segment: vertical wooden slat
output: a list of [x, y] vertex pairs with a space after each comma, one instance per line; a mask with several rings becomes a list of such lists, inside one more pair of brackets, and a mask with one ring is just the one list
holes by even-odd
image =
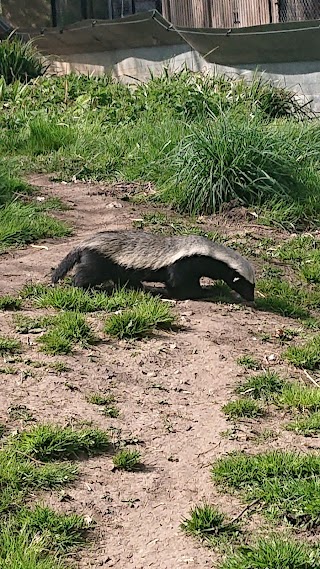
[[163, 13], [164, 17], [174, 24], [183, 27], [194, 27], [233, 28], [260, 25], [281, 21], [298, 21], [308, 19], [316, 19], [320, 18], [320, 0], [163, 0]]

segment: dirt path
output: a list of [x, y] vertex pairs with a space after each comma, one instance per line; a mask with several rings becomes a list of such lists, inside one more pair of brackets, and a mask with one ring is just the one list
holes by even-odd
[[[103, 456], [83, 463], [81, 479], [67, 490], [70, 499], [61, 503], [58, 493], [45, 494], [44, 499], [59, 509], [86, 514], [97, 521], [94, 544], [76, 557], [78, 568], [115, 567], [122, 569], [144, 569], [151, 567], [166, 569], [216, 567], [215, 554], [184, 535], [179, 528], [182, 517], [188, 515], [190, 508], [204, 499], [219, 506], [233, 517], [242, 509], [238, 501], [218, 494], [210, 481], [210, 462], [232, 449], [254, 448], [252, 425], [246, 421], [235, 439], [220, 436], [231, 426], [220, 409], [230, 398], [232, 387], [244, 372], [235, 362], [239, 355], [250, 353], [262, 361], [270, 354], [279, 355], [281, 349], [258, 339], [258, 331], [273, 333], [289, 321], [242, 306], [189, 301], [176, 303], [176, 309], [186, 328], [178, 333], [160, 335], [151, 340], [131, 343], [106, 341], [91, 351], [79, 350], [72, 356], [56, 358], [69, 364], [72, 371], [59, 374], [38, 369], [33, 378], [24, 374], [25, 363], [21, 363], [21, 376], [0, 374], [0, 420], [7, 421], [11, 427], [20, 425], [8, 419], [7, 409], [14, 405], [25, 404], [38, 421], [57, 421], [63, 424], [90, 422], [104, 429], [114, 428], [121, 438], [136, 444], [141, 451], [146, 468], [143, 472], [128, 473], [112, 472], [112, 458]], [[74, 242], [97, 230], [130, 227], [133, 219], [140, 216], [142, 210], [119, 200], [116, 195], [98, 195], [93, 185], [51, 183], [43, 177], [34, 178], [33, 183], [43, 187], [43, 194], [52, 194], [75, 204], [74, 208], [58, 215], [74, 224], [75, 235], [63, 242], [45, 240], [48, 250], [29, 247], [1, 257], [0, 293], [17, 291], [29, 279], [42, 282]], [[121, 413], [118, 419], [106, 418], [84, 398], [88, 392], [109, 391], [114, 393]], [[278, 432], [279, 437], [264, 444], [271, 447], [291, 445], [293, 434]], [[34, 360], [44, 360], [34, 345], [28, 346], [26, 338], [21, 337], [25, 344], [25, 355]], [[0, 313], [1, 331], [12, 334], [11, 319], [7, 313]], [[307, 444], [301, 438], [294, 436], [294, 448]], [[271, 416], [263, 426], [277, 428]]]

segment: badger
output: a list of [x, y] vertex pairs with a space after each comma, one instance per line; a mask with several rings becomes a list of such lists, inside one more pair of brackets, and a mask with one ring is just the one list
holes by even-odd
[[200, 277], [208, 277], [214, 280], [222, 280], [246, 300], [254, 301], [255, 276], [254, 270], [249, 261], [233, 250], [223, 245], [201, 236], [193, 235], [171, 236], [156, 235], [139, 230], [120, 230], [99, 232], [85, 240], [69, 252], [52, 274], [52, 283], [58, 283], [76, 264], [77, 266], [72, 285], [83, 288], [93, 287], [111, 281], [117, 285], [138, 289], [142, 287], [142, 282], [160, 282], [165, 284], [167, 291], [172, 298], [181, 300], [201, 298], [206, 294], [200, 284]]

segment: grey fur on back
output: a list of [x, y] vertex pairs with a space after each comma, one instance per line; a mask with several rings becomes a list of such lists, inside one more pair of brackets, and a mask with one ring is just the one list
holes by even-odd
[[77, 249], [90, 249], [98, 252], [115, 263], [125, 268], [139, 270], [148, 269], [157, 270], [166, 267], [183, 258], [195, 256], [206, 256], [225, 263], [252, 284], [255, 284], [255, 276], [253, 268], [249, 262], [237, 252], [223, 245], [210, 240], [204, 237], [195, 235], [175, 236], [165, 236], [139, 231], [127, 230], [119, 231], [107, 231], [98, 233], [80, 243]]

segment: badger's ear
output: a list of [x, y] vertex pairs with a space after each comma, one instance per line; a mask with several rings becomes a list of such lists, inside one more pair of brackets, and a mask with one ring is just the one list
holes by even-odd
[[237, 276], [233, 278], [232, 282], [234, 283], [240, 280], [240, 277]]

